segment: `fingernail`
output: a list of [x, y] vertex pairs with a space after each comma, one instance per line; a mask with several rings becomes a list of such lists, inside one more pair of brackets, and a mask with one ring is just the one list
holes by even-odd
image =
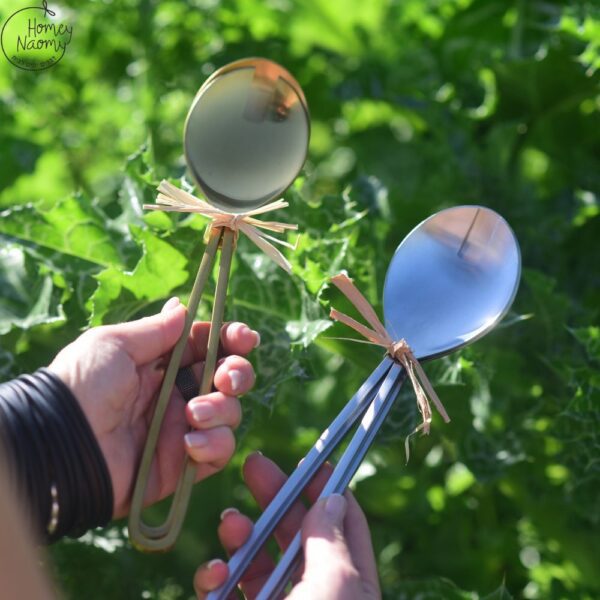
[[211, 419], [214, 415], [214, 408], [212, 405], [205, 402], [197, 402], [192, 405], [191, 410], [194, 420], [199, 421], [205, 421]]
[[257, 450], [256, 450], [252, 452], [246, 457], [245, 463], [246, 462], [252, 459], [252, 457], [259, 456], [263, 456], [263, 454], [261, 451]]
[[231, 388], [234, 393], [241, 389], [243, 380], [243, 376], [242, 372], [236, 369], [228, 371], [228, 375], [230, 379], [231, 384]]
[[168, 312], [179, 306], [180, 302], [179, 298], [177, 297], [172, 297], [165, 303], [161, 311], [162, 312]]
[[346, 500], [341, 494], [332, 494], [327, 499], [325, 505], [325, 514], [337, 525], [341, 525], [346, 511]]
[[206, 564], [206, 568], [210, 570], [211, 569], [216, 565], [225, 562], [220, 559], [214, 559], [212, 560]]
[[220, 520], [223, 521], [227, 515], [232, 514], [239, 514], [239, 511], [235, 508], [231, 507], [226, 509], [221, 512], [220, 516]]
[[236, 337], [241, 334], [243, 335], [244, 333], [244, 329], [248, 327], [244, 323], [238, 322], [233, 322], [228, 325], [227, 333], [231, 335], [232, 337]]
[[255, 343], [254, 348], [256, 348], [260, 345], [261, 341], [261, 337], [259, 332], [255, 330], [251, 330], [254, 335], [255, 333], [256, 338], [256, 342]]
[[207, 445], [208, 441], [208, 437], [202, 432], [198, 431], [193, 431], [188, 433], [184, 435], [185, 443], [191, 448], [201, 448]]

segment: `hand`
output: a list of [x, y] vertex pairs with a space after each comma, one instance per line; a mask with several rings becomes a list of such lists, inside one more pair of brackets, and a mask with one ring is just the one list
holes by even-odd
[[[154, 401], [162, 381], [170, 352], [183, 331], [186, 309], [175, 297], [165, 304], [161, 313], [132, 322], [90, 329], [59, 353], [49, 367], [72, 391], [79, 402], [96, 436], [107, 463], [112, 480], [114, 496], [114, 518], [127, 515], [138, 465], [153, 413]], [[254, 383], [254, 374], [251, 364], [239, 355], [245, 355], [259, 344], [259, 334], [241, 323], [229, 323], [221, 329], [222, 360], [218, 364], [214, 377], [214, 385], [217, 391], [191, 399], [185, 408], [180, 391], [174, 388], [164, 419], [146, 493], [146, 502], [150, 504], [172, 493], [179, 477], [185, 451], [198, 463], [197, 480], [201, 480], [223, 468], [232, 456], [236, 445], [232, 430], [238, 426], [241, 418], [241, 408], [237, 397], [251, 389]], [[196, 322], [193, 326], [183, 357], [181, 366], [191, 365], [199, 382], [206, 350], [210, 324]], [[196, 430], [188, 433], [190, 426]]]
[[[318, 500], [308, 513], [301, 502], [297, 502], [276, 529], [275, 537], [281, 549], [286, 549], [301, 526], [304, 554], [304, 570], [294, 578], [295, 585], [287, 599], [294, 600], [375, 600], [381, 597], [371, 540], [367, 522], [363, 512], [351, 493], [347, 491], [344, 496], [334, 495], [325, 500]], [[270, 460], [257, 453], [250, 456], [244, 466], [244, 479], [257, 502], [263, 510], [287, 479], [283, 472]], [[218, 533], [222, 544], [230, 555], [248, 539], [253, 525], [249, 518], [241, 514], [235, 509], [227, 509], [222, 514]], [[273, 570], [274, 563], [264, 548], [259, 553], [242, 578], [240, 586], [247, 599], [255, 598]], [[213, 560], [197, 569], [194, 581], [197, 596], [201, 600], [211, 591], [223, 584], [228, 574], [227, 566], [222, 560]], [[315, 502], [331, 473], [331, 466], [325, 465], [307, 488], [306, 495], [311, 502]]]

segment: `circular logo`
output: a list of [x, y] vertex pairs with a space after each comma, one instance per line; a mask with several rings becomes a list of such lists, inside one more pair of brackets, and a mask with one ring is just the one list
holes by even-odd
[[24, 70], [37, 71], [49, 68], [61, 60], [72, 37], [73, 27], [56, 18], [56, 13], [48, 8], [47, 1], [43, 0], [42, 6], [28, 7], [18, 10], [9, 17], [4, 24], [0, 33], [0, 45], [5, 56], [13, 65]]

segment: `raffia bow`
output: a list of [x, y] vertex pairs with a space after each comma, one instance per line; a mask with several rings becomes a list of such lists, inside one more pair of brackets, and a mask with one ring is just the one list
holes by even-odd
[[156, 200], [156, 204], [143, 204], [144, 209], [172, 212], [197, 213], [211, 219], [210, 228], [217, 228], [226, 227], [233, 230], [237, 234], [241, 231], [272, 260], [287, 272], [291, 274], [291, 265], [285, 257], [273, 244], [278, 244], [295, 250], [298, 243], [292, 244], [265, 233], [261, 229], [281, 234], [287, 230], [298, 230], [298, 225], [271, 221], [265, 221], [257, 220], [254, 216], [282, 208], [288, 207], [288, 203], [282, 199], [275, 201], [253, 210], [240, 213], [231, 213], [214, 207], [207, 202], [177, 187], [166, 180], [162, 180], [158, 187], [159, 193]]
[[[346, 274], [342, 273], [331, 278], [331, 282], [344, 294], [371, 326], [371, 328], [357, 321], [351, 317], [333, 308], [330, 312], [330, 317], [335, 320], [344, 323], [365, 337], [369, 342], [384, 347], [390, 356], [402, 364], [408, 374], [415, 392], [418, 408], [422, 416], [423, 421], [412, 434], [422, 430], [424, 434], [429, 434], [433, 414], [428, 400], [432, 401], [445, 422], [449, 422], [450, 418], [423, 369], [405, 340], [394, 341], [378, 317], [374, 309]], [[407, 461], [409, 456], [408, 437], [406, 443]]]

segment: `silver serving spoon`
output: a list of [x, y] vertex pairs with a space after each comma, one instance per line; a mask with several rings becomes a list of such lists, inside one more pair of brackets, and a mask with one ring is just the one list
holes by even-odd
[[[384, 287], [384, 311], [386, 328], [394, 340], [405, 338], [419, 361], [447, 354], [481, 337], [496, 325], [512, 304], [520, 277], [520, 254], [517, 240], [505, 220], [491, 209], [474, 206], [463, 206], [440, 211], [417, 226], [398, 247], [389, 267]], [[309, 480], [357, 419], [367, 410], [363, 420], [320, 496], [343, 492], [362, 461], [391, 407], [406, 376], [403, 368], [387, 356], [315, 445], [257, 522], [251, 537], [229, 561], [230, 576], [225, 585], [208, 597], [212, 600], [227, 598], [254, 556]], [[256, 600], [266, 600], [277, 596], [285, 587], [296, 566], [301, 548], [300, 536], [297, 534]]]

